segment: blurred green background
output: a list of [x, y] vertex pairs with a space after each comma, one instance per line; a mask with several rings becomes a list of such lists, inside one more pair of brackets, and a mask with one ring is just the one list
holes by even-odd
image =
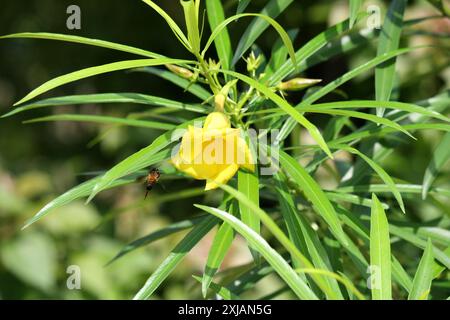
[[[157, 186], [145, 202], [143, 185], [138, 183], [100, 194], [92, 204], [76, 202], [54, 211], [39, 223], [21, 231], [23, 223], [54, 197], [88, 178], [90, 172], [106, 170], [122, 159], [150, 143], [161, 132], [135, 128], [109, 127], [91, 124], [62, 122], [55, 123], [21, 124], [26, 119], [64, 112], [114, 115], [119, 116], [144, 110], [141, 105], [91, 105], [44, 108], [0, 120], [0, 299], [68, 298], [81, 299], [130, 299], [179, 239], [182, 233], [138, 250], [109, 266], [104, 266], [126, 243], [170, 223], [197, 214], [191, 204], [201, 202], [214, 203], [220, 195], [213, 193], [206, 196], [194, 191], [184, 199], [172, 199], [167, 195], [179, 190], [195, 190], [203, 184], [195, 181], [179, 183], [162, 180], [164, 188]], [[3, 0], [0, 11], [0, 35], [25, 31], [65, 33], [107, 40], [143, 48], [169, 56], [181, 58], [188, 56], [161, 18], [141, 1], [101, 0], [96, 1], [38, 0]], [[45, 40], [10, 40], [0, 40], [0, 114], [12, 109], [12, 104], [38, 85], [56, 76], [87, 67], [133, 58], [129, 55], [105, 49]], [[398, 59], [400, 89], [394, 95], [404, 101], [412, 102], [433, 96], [449, 86], [450, 70], [445, 52], [437, 50], [424, 50]], [[75, 94], [117, 92], [138, 92], [157, 95], [182, 101], [195, 101], [194, 97], [150, 74], [117, 72], [91, 78], [55, 89], [45, 97]], [[347, 1], [295, 1], [287, 12], [277, 19], [286, 29], [299, 28], [300, 32], [295, 42], [296, 49], [319, 32], [348, 16]], [[440, 134], [435, 132], [418, 133], [418, 143], [400, 146], [384, 165], [387, 170], [397, 177], [413, 183], [421, 183], [424, 172]], [[200, 290], [191, 290], [194, 284], [191, 274], [202, 270], [211, 238], [207, 237], [157, 293], [158, 299], [199, 298]], [[376, 43], [361, 50], [327, 61], [311, 69], [306, 76], [322, 79], [326, 82], [375, 55]], [[340, 88], [353, 99], [373, 98], [373, 74], [367, 74]], [[411, 1], [405, 17], [412, 18], [439, 14], [427, 1]], [[66, 25], [66, 7], [76, 3], [81, 9], [81, 30], [67, 30]], [[241, 239], [236, 242], [226, 265], [239, 265], [251, 259]], [[67, 269], [71, 264], [81, 267], [81, 290], [69, 290], [66, 285]], [[449, 33], [449, 20], [435, 20], [419, 25], [419, 29], [437, 33]], [[261, 50], [268, 55], [277, 34], [269, 29], [258, 41]], [[180, 24], [182, 11], [177, 1], [158, 1]], [[432, 218], [434, 209], [422, 207], [412, 199], [409, 204], [414, 207], [410, 212], [422, 219]], [[230, 31], [235, 46], [249, 19], [232, 24]], [[265, 290], [283, 285], [278, 279], [269, 277], [258, 288], [260, 297]], [[407, 45], [444, 41], [424, 35], [409, 38]], [[266, 1], [252, 1], [248, 11], [258, 12]], [[234, 13], [237, 1], [224, 1], [228, 14]], [[386, 2], [370, 1], [381, 6], [384, 13]], [[316, 117], [313, 121], [320, 123], [323, 119]], [[436, 184], [446, 183], [438, 180]]]

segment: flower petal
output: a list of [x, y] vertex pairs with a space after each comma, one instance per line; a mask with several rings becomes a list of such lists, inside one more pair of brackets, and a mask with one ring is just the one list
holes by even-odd
[[222, 129], [231, 128], [231, 124], [229, 119], [224, 113], [220, 112], [213, 112], [209, 114], [205, 120], [203, 127], [205, 130], [218, 129]]
[[236, 173], [239, 168], [237, 164], [231, 164], [223, 168], [218, 174], [218, 175], [211, 179], [208, 179], [205, 187], [205, 191], [215, 189], [219, 187], [219, 184], [224, 184], [228, 182]]

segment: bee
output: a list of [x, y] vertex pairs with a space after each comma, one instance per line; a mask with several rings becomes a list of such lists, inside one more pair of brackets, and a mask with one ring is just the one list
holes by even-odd
[[145, 198], [144, 198], [145, 200], [148, 194], [152, 189], [154, 185], [158, 182], [161, 175], [159, 170], [157, 168], [153, 168], [155, 169], [150, 170], [149, 174], [147, 175], [145, 183], [146, 183], [146, 191]]

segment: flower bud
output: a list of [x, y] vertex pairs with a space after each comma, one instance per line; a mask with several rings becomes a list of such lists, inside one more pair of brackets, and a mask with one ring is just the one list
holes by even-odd
[[195, 80], [196, 76], [193, 72], [185, 68], [178, 66], [170, 64], [165, 64], [166, 68], [170, 70], [170, 71], [183, 78], [191, 80]]
[[322, 81], [321, 79], [296, 78], [284, 82], [280, 82], [275, 89], [279, 90], [284, 91], [297, 91], [314, 85]]
[[260, 55], [257, 56], [259, 57], [256, 57], [253, 51], [252, 51], [248, 58], [245, 60], [247, 63], [247, 71], [251, 73], [257, 70], [261, 64], [262, 60]]
[[215, 110], [218, 111], [223, 112], [224, 110], [225, 103], [228, 96], [229, 91], [232, 86], [236, 84], [237, 80], [232, 80], [225, 85], [218, 94], [216, 94], [214, 98], [215, 106]]

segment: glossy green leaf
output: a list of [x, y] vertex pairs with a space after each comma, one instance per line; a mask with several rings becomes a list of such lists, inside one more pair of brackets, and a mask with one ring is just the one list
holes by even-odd
[[[398, 49], [403, 23], [403, 14], [408, 0], [393, 0], [391, 3], [383, 24], [379, 39], [377, 51], [377, 57], [387, 53]], [[390, 100], [390, 96], [394, 85], [395, 74], [395, 57], [376, 67], [375, 72], [375, 96], [377, 101], [386, 101]], [[384, 108], [377, 108], [377, 115], [382, 117], [384, 113]]]
[[139, 120], [123, 118], [104, 116], [91, 115], [71, 114], [62, 114], [60, 115], [55, 115], [43, 117], [25, 121], [24, 123], [32, 123], [52, 121], [68, 121], [91, 122], [103, 124], [116, 124], [135, 127], [147, 128], [163, 130], [170, 130], [176, 127], [172, 124], [143, 120]]
[[370, 237], [370, 253], [371, 275], [372, 282], [371, 284], [372, 300], [392, 300], [391, 273], [391, 253], [389, 233], [389, 224], [384, 210], [375, 194], [371, 195], [374, 203], [371, 212]]
[[429, 189], [435, 179], [441, 170], [442, 167], [447, 163], [450, 158], [450, 132], [447, 132], [442, 139], [438, 145], [435, 149], [431, 160], [429, 164], [426, 169], [423, 180], [422, 187], [423, 185], [422, 192], [422, 198], [425, 199]]
[[144, 2], [155, 10], [167, 23], [177, 38], [180, 42], [182, 44], [189, 50], [191, 50], [192, 49], [188, 40], [181, 29], [180, 28], [176, 23], [165, 11], [152, 1], [150, 0], [141, 0]]
[[199, 224], [194, 227], [176, 246], [150, 277], [145, 284], [134, 297], [134, 300], [140, 300], [149, 299], [154, 292], [161, 284], [173, 271], [194, 246], [218, 223], [217, 219], [211, 216], [206, 218]]
[[414, 277], [412, 289], [408, 296], [408, 300], [425, 300], [428, 295], [430, 290], [433, 277], [433, 265], [434, 261], [433, 252], [433, 247], [431, 242], [428, 238], [427, 244]]
[[65, 84], [89, 77], [110, 72], [135, 68], [149, 66], [168, 64], [188, 63], [188, 60], [182, 60], [166, 58], [157, 58], [153, 59], [147, 59], [129, 60], [111, 63], [99, 66], [82, 69], [53, 79], [46, 82], [32, 91], [23, 98], [14, 104], [15, 106], [28, 101], [39, 95]]
[[328, 155], [332, 158], [330, 150], [317, 127], [309, 121], [299, 112], [292, 107], [292, 106], [279, 96], [271, 91], [268, 87], [256, 81], [249, 77], [239, 73], [231, 71], [223, 71], [223, 73], [228, 74], [240, 80], [245, 82], [253, 87], [260, 92], [265, 95], [284, 111], [291, 116], [293, 121], [300, 123], [304, 127], [305, 127], [316, 142], [324, 151]]
[[316, 211], [324, 220], [329, 226], [335, 237], [345, 246], [348, 244], [346, 237], [338, 217], [334, 209], [326, 195], [321, 188], [299, 163], [294, 159], [284, 152], [280, 150], [280, 161], [281, 167], [305, 194], [306, 198], [312, 203]]
[[206, 44], [202, 52], [202, 56], [205, 56], [206, 52], [214, 40], [223, 32], [227, 25], [243, 17], [248, 17], [252, 16], [260, 18], [264, 20], [274, 28], [278, 33], [287, 49], [290, 56], [294, 65], [296, 64], [295, 52], [288, 34], [286, 32], [279, 23], [274, 20], [268, 16], [260, 14], [244, 13], [232, 16], [228, 18], [221, 23], [213, 30], [211, 35]]
[[174, 109], [191, 111], [199, 113], [207, 113], [207, 109], [203, 106], [195, 104], [189, 104], [173, 100], [160, 97], [136, 93], [103, 93], [99, 94], [75, 95], [51, 98], [38, 101], [23, 105], [14, 109], [2, 116], [2, 117], [6, 117], [14, 115], [18, 113], [38, 108], [69, 105], [90, 104], [128, 103], [137, 104], [148, 105], [160, 107], [165, 107]]
[[317, 297], [300, 277], [295, 272], [289, 265], [263, 238], [234, 216], [226, 212], [219, 209], [201, 205], [194, 205], [197, 207], [221, 219], [229, 224], [249, 242], [253, 248], [259, 252], [300, 299], [315, 300], [318, 298]]
[[[219, 59], [221, 63], [222, 68], [227, 70], [230, 68], [230, 64], [232, 57], [232, 50], [230, 38], [229, 34], [226, 28], [215, 38], [214, 42]], [[225, 20], [225, 16], [224, 11], [222, 4], [220, 0], [210, 0], [205, 2], [207, 11], [208, 19], [211, 30], [213, 30], [221, 23]]]
[[360, 9], [363, 2], [362, 0], [349, 0], [350, 14], [350, 27], [353, 27], [357, 19], [358, 14]]
[[[234, 65], [251, 46], [256, 40], [269, 26], [269, 22], [261, 19], [255, 18], [248, 26], [241, 38], [235, 51], [232, 63]], [[292, 0], [270, 0], [260, 13], [262, 15], [270, 17], [274, 19], [280, 14], [294, 1]]]
[[[238, 172], [238, 190], [246, 196], [251, 201], [257, 206], [259, 206], [259, 181], [257, 173], [244, 172], [242, 170]], [[259, 217], [252, 212], [251, 209], [241, 203], [239, 204], [240, 216], [241, 220], [251, 228], [257, 233], [260, 234], [260, 221]], [[258, 254], [252, 253], [257, 262], [259, 259]]]
[[140, 238], [133, 241], [128, 244], [117, 253], [106, 265], [109, 265], [118, 259], [131, 252], [137, 249], [161, 239], [165, 238], [171, 235], [194, 227], [205, 220], [206, 216], [203, 215], [199, 217], [185, 220], [173, 223], [168, 226], [153, 232], [145, 236]]
[[386, 184], [396, 199], [402, 211], [405, 212], [405, 208], [403, 200], [401, 194], [397, 188], [394, 181], [388, 173], [380, 166], [374, 161], [370, 158], [358, 150], [354, 148], [346, 146], [340, 145], [336, 147], [341, 149], [357, 155], [365, 161], [378, 175]]
[[193, 83], [188, 80], [181, 77], [167, 70], [151, 67], [146, 67], [130, 70], [136, 72], [144, 72], [152, 74], [162, 78], [182, 88], [186, 91], [191, 93], [195, 96], [204, 101], [208, 100], [212, 95], [211, 93], [201, 86], [199, 84]]
[[[390, 59], [399, 55], [404, 54], [413, 50], [417, 48], [406, 48], [402, 49], [399, 49], [379, 56], [351, 70], [346, 73], [310, 95], [295, 107], [298, 110], [302, 110], [303, 107], [310, 105], [321, 98], [334, 90], [338, 87], [362, 73], [369, 70], [374, 67]], [[293, 119], [288, 119], [283, 125], [280, 131], [278, 141], [282, 141], [288, 136], [295, 126]]]
[[212, 282], [213, 278], [224, 259], [226, 254], [231, 246], [232, 242], [234, 238], [234, 232], [232, 227], [228, 223], [224, 222], [219, 228], [213, 240], [208, 256], [202, 280], [201, 279], [202, 287], [202, 291], [203, 297], [206, 297], [208, 289]]
[[119, 44], [112, 42], [96, 39], [87, 38], [78, 36], [64, 34], [48, 33], [39, 32], [35, 33], [31, 32], [25, 32], [23, 33], [10, 34], [5, 36], [0, 36], [0, 39], [15, 38], [21, 38], [44, 39], [53, 40], [76, 43], [106, 48], [134, 54], [151, 58], [163, 58], [164, 56], [145, 50], [126, 45]]
[[250, 3], [251, 0], [238, 0], [238, 5], [236, 10], [236, 14], [239, 14], [244, 12], [247, 7]]
[[[26, 222], [22, 229], [24, 229], [32, 224], [36, 222], [45, 216], [52, 210], [63, 206], [75, 200], [89, 196], [97, 182], [101, 179], [98, 177], [87, 181], [67, 191], [56, 198], [47, 204], [41, 209], [30, 219]], [[117, 180], [108, 187], [110, 188], [118, 187], [126, 184], [133, 183], [136, 179], [120, 179], [122, 180]]]

